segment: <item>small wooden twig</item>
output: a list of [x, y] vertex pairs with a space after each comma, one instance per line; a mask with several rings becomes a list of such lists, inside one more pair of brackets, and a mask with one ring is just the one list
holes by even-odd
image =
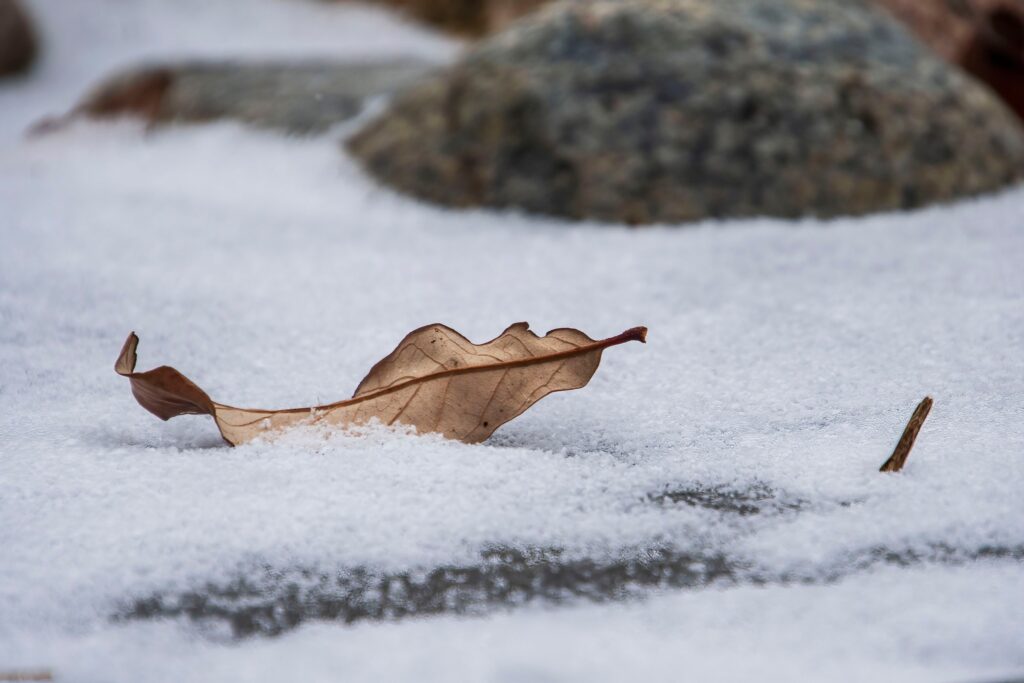
[[892, 454], [880, 468], [880, 472], [899, 472], [904, 466], [920, 430], [932, 407], [933, 401], [931, 397], [925, 397], [918, 405], [914, 411], [903, 432], [901, 437]]

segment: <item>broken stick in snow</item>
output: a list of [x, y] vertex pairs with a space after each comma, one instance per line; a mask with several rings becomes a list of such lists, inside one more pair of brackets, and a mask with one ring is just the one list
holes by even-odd
[[920, 430], [931, 409], [933, 402], [932, 397], [925, 397], [918, 405], [907, 424], [899, 441], [890, 457], [880, 468], [880, 472], [899, 472], [903, 467], [908, 457]]

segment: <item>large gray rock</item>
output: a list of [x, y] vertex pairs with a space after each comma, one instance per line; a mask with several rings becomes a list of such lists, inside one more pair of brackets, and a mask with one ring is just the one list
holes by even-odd
[[423, 78], [433, 67], [417, 61], [396, 61], [361, 63], [307, 62], [261, 63], [224, 62], [194, 62], [136, 67], [116, 75], [96, 87], [71, 114], [98, 118], [136, 115], [154, 124], [234, 119], [259, 127], [274, 128], [300, 134], [321, 132], [356, 115], [370, 97], [389, 93]]
[[350, 149], [376, 178], [402, 191], [444, 205], [510, 207], [559, 216], [632, 223], [677, 222], [709, 217], [835, 215], [904, 208], [994, 190], [1017, 180], [1024, 172], [1024, 135], [1012, 116], [987, 91], [925, 50], [891, 19], [861, 0], [564, 0], [534, 15], [478, 46], [449, 71], [398, 98], [391, 108], [348, 142]]
[[19, 73], [27, 70], [34, 60], [38, 51], [37, 40], [31, 24], [27, 16], [16, 0], [0, 0], [0, 77]]

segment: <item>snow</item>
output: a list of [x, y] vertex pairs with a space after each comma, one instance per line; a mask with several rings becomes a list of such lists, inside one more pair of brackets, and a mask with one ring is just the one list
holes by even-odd
[[[142, 57], [197, 55], [413, 55], [444, 62], [458, 46], [368, 8], [265, 0], [245, 2], [51, 1], [31, 5], [47, 38], [47, 59], [34, 77], [0, 89], [0, 670], [46, 668], [67, 681], [250, 680], [396, 680], [583, 681], [693, 678], [698, 680], [977, 681], [1024, 675], [1024, 464], [1024, 190], [917, 212], [826, 222], [761, 220], [639, 230], [426, 206], [377, 187], [342, 153], [335, 135], [295, 140], [226, 123], [146, 132], [137, 123], [78, 124], [47, 137], [24, 139], [25, 125], [66, 108], [99, 76]], [[413, 328], [436, 320], [484, 341], [520, 319], [539, 331], [570, 325], [601, 338], [642, 323], [650, 328], [649, 343], [610, 348], [589, 387], [549, 397], [479, 446], [373, 428], [357, 435], [303, 430], [233, 449], [224, 448], [209, 418], [155, 419], [137, 406], [112, 364], [129, 330], [141, 335], [139, 368], [172, 364], [225, 403], [266, 407], [305, 405], [347, 397], [371, 365]], [[693, 556], [723, 555], [738, 569], [734, 580], [688, 589], [642, 589], [630, 600], [499, 606], [476, 614], [306, 625], [282, 636], [226, 643], [188, 621], [112, 620], [131, 599], [224, 583], [262, 568], [335, 572], [359, 566], [383, 573], [473, 564], [487, 547], [562, 548], [566, 556], [606, 561], [663, 546]], [[658, 499], [660, 493], [714, 489], [775, 492], [763, 515], [744, 515]], [[877, 473], [918, 400], [928, 393], [937, 401], [903, 474]]]

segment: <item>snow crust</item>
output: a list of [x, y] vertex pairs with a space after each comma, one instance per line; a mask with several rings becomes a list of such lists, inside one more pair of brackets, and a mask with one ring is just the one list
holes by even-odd
[[[0, 87], [0, 670], [48, 666], [63, 680], [479, 680], [508, 681], [664, 679], [731, 680], [972, 680], [1024, 674], [1024, 310], [1024, 190], [915, 213], [826, 222], [761, 220], [639, 230], [428, 207], [375, 187], [341, 151], [335, 137], [290, 139], [224, 124], [146, 132], [134, 123], [86, 124], [33, 140], [20, 137], [26, 123], [68, 107], [96, 76], [145, 56], [309, 54], [350, 57], [413, 54], [443, 62], [458, 46], [370, 9], [280, 2], [48, 1], [30, 5], [47, 38], [47, 59], [32, 79]], [[250, 566], [405, 569], [471, 561], [490, 545], [564, 549], [569, 556], [605, 558], [651, 546], [721, 552], [757, 575], [789, 579], [685, 591], [649, 591], [643, 601], [513, 609], [477, 618], [447, 616], [375, 624], [306, 626], [287, 636], [228, 645], [208, 640], [185, 623], [113, 623], [110, 616], [130, 597], [228, 579]], [[139, 408], [111, 366], [129, 330], [141, 335], [139, 368], [173, 364], [223, 402], [269, 408], [346, 398], [369, 368], [414, 327], [437, 321], [484, 341], [520, 319], [539, 331], [572, 325], [600, 338], [645, 323], [650, 341], [610, 349], [590, 387], [546, 399], [478, 447], [379, 429], [356, 435], [303, 430], [229, 450], [206, 417], [160, 422]], [[774, 491], [782, 513], [742, 516], [655, 498], [669, 491], [713, 488]], [[904, 474], [877, 473], [917, 401], [927, 393], [937, 400]], [[908, 567], [865, 561], [880, 553], [915, 559]]]

